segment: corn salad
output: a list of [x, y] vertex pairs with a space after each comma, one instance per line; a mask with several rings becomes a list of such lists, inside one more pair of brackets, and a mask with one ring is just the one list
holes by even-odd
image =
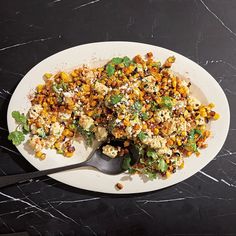
[[[220, 116], [213, 110], [214, 104], [203, 104], [196, 98], [190, 94], [191, 83], [179, 78], [170, 68], [175, 61], [175, 57], [170, 57], [162, 64], [154, 59], [151, 52], [144, 58], [138, 55], [131, 59], [127, 57], [115, 57], [102, 67], [90, 69], [85, 66], [75, 69], [69, 73], [65, 72], [60, 72], [54, 75], [48, 73], [44, 74], [45, 83], [38, 85], [31, 101], [32, 106], [27, 115], [27, 120], [31, 136], [29, 142], [37, 157], [42, 159], [46, 158], [44, 150], [48, 148], [56, 149], [57, 153], [69, 157], [73, 156], [75, 149], [73, 142], [84, 138], [89, 146], [94, 139], [101, 141], [109, 139], [117, 139], [125, 141], [123, 147], [113, 147], [109, 145], [103, 148], [104, 153], [112, 158], [125, 155], [125, 167], [131, 173], [139, 173], [147, 175], [151, 179], [156, 178], [157, 173], [168, 177], [179, 168], [184, 168], [184, 157], [188, 157], [194, 153], [199, 156], [199, 149], [207, 147], [206, 140], [211, 134], [206, 125], [211, 120], [217, 120]], [[130, 167], [128, 148], [131, 143], [135, 144], [140, 154], [140, 162]]]

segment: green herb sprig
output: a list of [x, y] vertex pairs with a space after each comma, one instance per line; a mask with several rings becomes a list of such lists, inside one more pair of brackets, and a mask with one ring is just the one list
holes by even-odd
[[8, 136], [8, 140], [12, 141], [12, 143], [16, 146], [20, 145], [25, 139], [25, 133], [26, 135], [29, 131], [29, 126], [27, 121], [27, 117], [22, 113], [22, 114], [18, 111], [13, 111], [11, 115], [15, 120], [18, 125], [15, 130], [16, 131], [10, 132]]

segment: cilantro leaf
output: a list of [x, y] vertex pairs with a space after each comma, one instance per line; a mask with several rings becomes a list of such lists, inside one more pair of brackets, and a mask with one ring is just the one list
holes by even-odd
[[94, 138], [94, 133], [92, 131], [88, 131], [84, 130], [81, 126], [78, 126], [77, 129], [79, 133], [83, 136], [86, 142], [87, 147], [88, 146], [92, 146]]
[[23, 133], [24, 132], [18, 131], [15, 131], [11, 132], [8, 136], [8, 140], [12, 141], [12, 143], [16, 146], [20, 145], [25, 139], [25, 137]]
[[120, 64], [121, 62], [122, 64], [123, 59], [119, 57], [116, 57], [112, 59], [111, 62], [116, 65]]
[[155, 159], [157, 158], [157, 154], [155, 150], [149, 149], [146, 154], [147, 154], [147, 156], [152, 158]]
[[137, 170], [135, 168], [132, 168], [128, 169], [129, 174], [135, 174]]
[[123, 62], [126, 67], [128, 67], [131, 63], [132, 62], [129, 57], [125, 56], [123, 59]]
[[202, 135], [202, 131], [198, 129], [195, 129], [195, 133], [200, 135], [201, 136]]
[[148, 120], [149, 118], [149, 117], [148, 113], [143, 112], [142, 114], [141, 112], [141, 118], [144, 120]]
[[191, 151], [197, 152], [198, 151], [197, 146], [195, 139], [195, 134], [199, 134], [201, 137], [202, 133], [201, 130], [196, 129], [192, 129], [189, 134], [188, 141], [186, 145], [186, 148]]
[[24, 124], [23, 127], [23, 133], [25, 134], [29, 133], [30, 129], [28, 124]]
[[128, 155], [126, 155], [123, 160], [122, 167], [123, 170], [129, 170], [131, 166], [130, 164], [131, 162], [131, 157]]
[[142, 108], [142, 104], [138, 101], [136, 101], [133, 106], [135, 110], [140, 111]]
[[111, 64], [108, 64], [106, 67], [106, 71], [108, 75], [108, 76], [112, 76], [113, 75], [115, 71], [115, 67]]
[[194, 139], [195, 132], [194, 129], [192, 129], [189, 134], [189, 138], [187, 139], [191, 140], [195, 140]]
[[60, 92], [57, 87], [57, 85], [53, 85], [52, 88], [52, 90], [56, 93], [60, 93]]
[[144, 141], [148, 136], [148, 134], [141, 131], [138, 135], [138, 138], [141, 140], [139, 141]]
[[172, 105], [173, 106], [171, 97], [165, 96], [164, 97], [163, 95], [162, 100], [161, 102], [162, 106], [169, 108], [167, 109], [172, 109]]
[[164, 159], [160, 159], [160, 160], [158, 164], [158, 169], [162, 172], [166, 172], [168, 168], [168, 166]]
[[14, 118], [16, 122], [23, 125], [26, 124], [27, 120], [26, 116], [24, 114], [20, 114], [20, 112], [18, 111], [13, 111], [12, 114], [13, 119]]
[[147, 177], [151, 180], [153, 180], [157, 178], [157, 173], [151, 171], [147, 171], [146, 173]]
[[159, 108], [158, 104], [154, 101], [151, 101], [151, 111], [157, 111]]
[[153, 67], [161, 68], [159, 67], [161, 67], [161, 63], [158, 61], [156, 62], [154, 62], [150, 65]]
[[114, 105], [118, 103], [122, 100], [123, 96], [124, 95], [118, 94], [120, 95], [112, 95], [110, 98], [110, 102], [111, 100], [112, 105]]

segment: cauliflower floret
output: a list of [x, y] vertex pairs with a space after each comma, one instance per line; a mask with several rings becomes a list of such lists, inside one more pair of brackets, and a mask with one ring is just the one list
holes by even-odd
[[197, 99], [194, 97], [190, 96], [188, 99], [188, 106], [189, 104], [192, 108], [193, 107], [194, 110], [200, 109], [199, 108], [201, 104], [201, 102]]
[[43, 139], [42, 139], [38, 136], [37, 135], [33, 135], [33, 137], [29, 140], [29, 144], [33, 149], [35, 152], [39, 152], [40, 151], [44, 148], [45, 144]]
[[98, 126], [95, 133], [95, 136], [98, 141], [102, 141], [106, 140], [107, 136], [108, 136], [108, 132], [107, 131], [104, 127]]
[[171, 112], [167, 109], [161, 109], [157, 111], [156, 111], [154, 115], [154, 119], [159, 123], [164, 122], [171, 118], [170, 113]]
[[187, 131], [187, 123], [185, 119], [183, 118], [176, 118], [171, 121], [171, 125], [168, 131], [168, 135], [170, 135], [177, 131], [177, 133], [179, 133]]
[[60, 125], [59, 122], [56, 122], [52, 124], [50, 128], [50, 134], [51, 134], [56, 137], [59, 137], [62, 133], [64, 129], [64, 126]]
[[150, 146], [150, 147], [154, 149], [158, 149], [166, 147], [166, 139], [165, 139], [158, 135], [159, 136], [148, 137], [142, 141], [145, 144]]
[[97, 82], [96, 81], [94, 89], [99, 93], [103, 94], [103, 95], [107, 94], [109, 90], [108, 87], [101, 83]]
[[30, 108], [29, 113], [29, 117], [33, 119], [37, 119], [40, 114], [40, 113], [43, 109], [41, 105], [37, 104], [35, 105], [34, 105]]
[[93, 126], [94, 124], [94, 120], [88, 116], [84, 115], [82, 115], [79, 120], [79, 124], [84, 130], [89, 131], [92, 125]]
[[126, 132], [127, 137], [130, 138], [132, 137], [133, 132], [133, 128], [131, 126], [127, 126], [125, 130]]
[[166, 139], [165, 139], [160, 136], [154, 136], [152, 139], [151, 144], [150, 142], [150, 147], [156, 149], [162, 148], [165, 147], [166, 143]]
[[159, 87], [160, 86], [156, 85], [156, 81], [154, 77], [150, 75], [150, 76], [145, 77], [142, 79], [143, 83], [143, 87], [146, 92], [151, 93], [157, 92], [159, 91]]
[[102, 153], [110, 157], [110, 158], [114, 158], [117, 157], [119, 150], [119, 149], [113, 146], [109, 145], [105, 145], [104, 147], [103, 145], [102, 152]]

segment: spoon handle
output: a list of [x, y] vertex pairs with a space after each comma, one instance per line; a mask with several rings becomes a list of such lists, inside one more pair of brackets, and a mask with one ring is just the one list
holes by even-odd
[[94, 149], [90, 154], [87, 159], [87, 160], [83, 162], [65, 166], [49, 169], [44, 170], [40, 171], [36, 171], [27, 173], [11, 175], [3, 176], [0, 177], [0, 188], [4, 187], [21, 182], [23, 182], [31, 179], [48, 175], [55, 173], [72, 169], [80, 167], [89, 166], [93, 166], [93, 163], [91, 162], [91, 158], [97, 149]]
[[85, 166], [90, 166], [88, 161], [85, 161], [85, 162], [74, 164], [56, 168], [39, 171], [36, 171], [27, 173], [11, 175], [3, 176], [0, 177], [0, 188], [4, 187], [21, 182], [23, 182], [31, 179], [48, 175], [55, 173], [72, 169]]

